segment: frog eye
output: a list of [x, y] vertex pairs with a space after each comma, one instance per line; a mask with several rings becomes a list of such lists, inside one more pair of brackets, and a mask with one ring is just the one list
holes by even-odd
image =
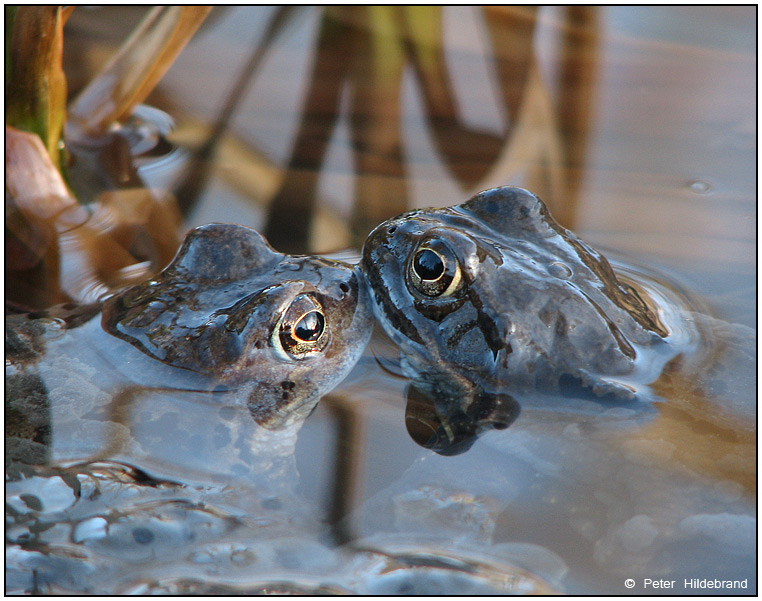
[[325, 317], [322, 307], [316, 299], [308, 295], [300, 295], [295, 298], [283, 314], [278, 330], [279, 337], [282, 348], [291, 356], [298, 357], [322, 350], [328, 342]]
[[425, 296], [434, 297], [445, 297], [450, 295], [459, 287], [461, 280], [461, 273], [460, 266], [454, 254], [442, 240], [428, 240], [420, 245], [412, 256], [409, 268], [409, 281], [414, 289]]
[[325, 321], [323, 314], [318, 311], [311, 311], [303, 316], [294, 327], [293, 332], [293, 337], [301, 343], [312, 342], [316, 341], [324, 331]]

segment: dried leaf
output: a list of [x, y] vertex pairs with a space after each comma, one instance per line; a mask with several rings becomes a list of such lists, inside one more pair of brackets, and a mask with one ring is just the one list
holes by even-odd
[[171, 259], [180, 243], [179, 228], [181, 219], [172, 196], [145, 189], [130, 189], [103, 193], [92, 206], [92, 214], [72, 197], [37, 135], [6, 127], [6, 273], [8, 298], [29, 307], [41, 309], [53, 304], [71, 301], [92, 302], [104, 294], [123, 286], [135, 283], [165, 266]]
[[65, 209], [79, 204], [69, 191], [61, 175], [51, 159], [38, 135], [22, 131], [6, 125], [5, 147], [6, 151], [5, 161], [6, 173], [6, 200], [11, 199], [28, 220], [48, 219], [60, 213]]

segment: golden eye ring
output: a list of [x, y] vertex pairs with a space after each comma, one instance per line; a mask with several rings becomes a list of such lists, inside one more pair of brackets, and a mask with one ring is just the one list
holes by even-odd
[[462, 278], [460, 265], [454, 253], [441, 239], [431, 239], [420, 244], [412, 254], [409, 261], [408, 276], [409, 283], [416, 292], [428, 297], [446, 297], [451, 295], [459, 288]]
[[282, 349], [291, 356], [297, 358], [321, 351], [328, 342], [328, 330], [323, 309], [319, 302], [312, 295], [299, 295], [294, 299], [289, 307], [284, 312], [278, 328], [278, 335]]

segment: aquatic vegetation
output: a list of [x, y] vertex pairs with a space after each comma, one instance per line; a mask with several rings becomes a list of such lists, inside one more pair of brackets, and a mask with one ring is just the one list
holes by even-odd
[[[209, 11], [209, 7], [167, 7], [154, 9], [101, 74], [67, 108], [67, 87], [62, 65], [64, 23], [74, 8], [22, 6], [6, 8], [6, 213], [11, 253], [6, 261], [13, 291], [9, 298], [21, 308], [43, 308], [52, 304], [70, 301], [90, 302], [123, 285], [133, 283], [165, 266], [179, 245], [180, 219], [168, 195], [150, 190], [140, 181], [131, 158], [112, 151], [126, 146], [126, 138], [113, 130], [117, 123], [126, 121], [150, 92]], [[107, 186], [87, 186], [79, 194], [72, 189], [69, 166], [73, 158], [85, 163], [93, 147], [97, 148], [95, 163], [90, 167], [97, 177], [112, 182]], [[136, 249], [136, 239], [143, 237], [149, 242]], [[34, 136], [38, 136], [48, 156], [44, 156]]]

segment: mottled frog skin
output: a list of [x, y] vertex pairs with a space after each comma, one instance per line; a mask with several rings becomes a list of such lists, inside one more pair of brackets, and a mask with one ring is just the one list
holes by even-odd
[[[278, 437], [273, 431], [292, 432], [312, 410], [320, 398], [340, 383], [361, 356], [373, 327], [368, 295], [352, 268], [340, 262], [276, 253], [256, 231], [237, 225], [211, 224], [191, 231], [172, 263], [157, 277], [89, 306], [54, 308], [46, 312], [8, 317], [6, 321], [6, 416], [6, 435], [19, 442], [14, 459], [45, 463], [49, 444], [53, 444], [53, 458], [122, 457], [128, 447], [127, 459], [156, 456], [151, 447], [177, 448], [182, 438], [188, 449], [175, 460], [212, 469], [217, 459], [240, 472], [271, 455], [289, 456], [295, 439], [288, 433]], [[208, 415], [212, 421], [199, 431], [198, 415]], [[252, 445], [267, 445], [264, 453], [252, 452]], [[221, 457], [235, 446], [235, 457]], [[249, 418], [238, 418], [239, 407]]]
[[360, 357], [370, 336], [372, 321], [366, 294], [350, 266], [322, 258], [283, 255], [274, 251], [256, 231], [241, 226], [214, 224], [194, 229], [170, 266], [157, 277], [104, 301], [101, 324], [106, 332], [135, 346], [150, 357], [206, 377], [215, 382], [218, 390], [239, 387], [248, 391], [249, 407], [257, 421], [264, 424], [281, 424], [306, 417], [319, 398], [341, 382]]
[[363, 248], [362, 266], [374, 298], [376, 315], [387, 333], [401, 347], [403, 364], [408, 374], [437, 395], [461, 400], [465, 407], [476, 392], [481, 395], [542, 389], [555, 390], [569, 382], [598, 394], [631, 399], [637, 392], [637, 383], [655, 380], [662, 366], [676, 352], [669, 345], [670, 324], [664, 322], [657, 303], [632, 282], [616, 274], [604, 256], [554, 221], [541, 199], [520, 188], [504, 187], [484, 191], [460, 205], [447, 208], [415, 210], [382, 223], [370, 234]]

